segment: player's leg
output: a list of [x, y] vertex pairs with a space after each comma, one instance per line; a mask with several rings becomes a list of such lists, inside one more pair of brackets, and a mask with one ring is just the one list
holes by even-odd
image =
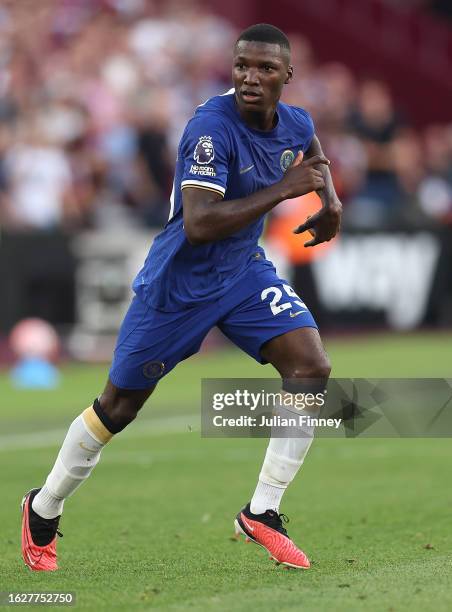
[[[311, 567], [308, 558], [289, 538], [283, 524], [284, 515], [279, 513], [279, 507], [283, 494], [298, 472], [312, 443], [314, 431], [308, 420], [303, 420], [301, 424], [287, 431], [287, 435], [279, 428], [272, 432], [256, 488], [250, 503], [241, 510], [236, 519], [236, 531], [242, 533], [267, 548], [272, 558], [285, 565], [305, 569]], [[307, 327], [290, 331], [267, 342], [261, 349], [261, 354], [264, 360], [273, 364], [283, 379], [283, 392], [292, 393], [322, 393], [325, 389], [330, 371], [330, 365], [316, 329]], [[286, 404], [274, 407], [274, 413], [284, 418], [293, 417]], [[305, 409], [296, 411], [298, 416], [317, 416], [317, 413]]]
[[[264, 269], [263, 273], [248, 277], [246, 286], [255, 285], [255, 292], [247, 299], [235, 304], [219, 324], [220, 329], [237, 345], [261, 363], [272, 363], [282, 377], [282, 389], [284, 393], [323, 392], [330, 370], [330, 364], [322, 345], [314, 319], [304, 303], [287, 283], [278, 278], [274, 270]], [[290, 434], [281, 438], [281, 430], [271, 437], [252, 501], [236, 517], [236, 530], [266, 548], [274, 559], [286, 565], [301, 568], [310, 567], [306, 556], [289, 538], [282, 522], [283, 516], [279, 514], [279, 505], [283, 494], [302, 464], [313, 438], [313, 429], [304, 425], [296, 431], [291, 430]], [[294, 416], [287, 413], [285, 406], [275, 406], [274, 410], [283, 417]]]
[[[283, 390], [289, 393], [321, 393], [325, 390], [331, 368], [329, 360], [323, 346], [317, 329], [308, 327], [299, 328], [272, 339], [262, 346], [261, 353], [264, 360], [270, 363], [277, 369], [283, 381]], [[271, 437], [259, 478], [250, 506], [251, 511], [258, 514], [270, 509], [278, 512], [282, 496], [302, 465], [314, 437], [314, 427], [308, 424], [304, 424], [289, 432], [289, 437], [281, 437], [281, 430], [277, 431], [278, 437]], [[276, 406], [275, 410], [283, 417], [290, 417], [290, 410], [285, 406]], [[296, 410], [298, 415], [316, 416], [316, 412], [312, 409]], [[306, 419], [303, 423], [310, 422]]]
[[24, 561], [33, 570], [57, 570], [55, 545], [59, 519], [63, 509], [64, 502], [89, 476], [100, 458], [102, 450], [112, 437], [120, 432], [133, 420], [161, 377], [165, 375], [181, 360], [196, 352], [212, 324], [212, 319], [216, 314], [209, 315], [201, 310], [192, 312], [189, 318], [186, 311], [178, 313], [165, 313], [153, 310], [135, 297], [121, 327], [109, 379], [101, 396], [72, 422], [53, 467], [41, 489], [34, 489], [25, 495], [23, 502], [22, 547]]
[[42, 487], [28, 491], [22, 502], [23, 519], [22, 532], [22, 550], [25, 563], [33, 570], [51, 571], [57, 569], [56, 554], [56, 539], [60, 517], [62, 513], [65, 500], [74, 493], [89, 476], [99, 461], [104, 446], [133, 420], [140, 409], [155, 387], [143, 390], [127, 390], [118, 388], [109, 379], [104, 392], [93, 404], [74, 419], [69, 428], [55, 462]]
[[76, 417], [70, 426], [54, 465], [39, 493], [33, 498], [32, 509], [43, 518], [51, 520], [62, 513], [64, 501], [87, 479], [99, 461], [102, 449], [111, 439], [114, 435], [119, 433], [134, 419], [144, 403], [154, 390], [155, 386], [142, 390], [131, 390], [117, 388], [109, 378], [102, 396], [94, 400], [93, 404]]

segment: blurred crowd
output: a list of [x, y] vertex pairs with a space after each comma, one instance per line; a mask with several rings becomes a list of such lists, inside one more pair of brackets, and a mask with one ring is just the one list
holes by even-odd
[[[170, 0], [157, 4], [149, 0], [0, 0], [0, 227], [17, 229], [49, 229], [57, 227], [75, 231], [84, 229], [135, 226], [162, 227], [168, 215], [168, 202], [179, 136], [195, 107], [211, 96], [226, 91], [230, 86], [231, 50], [238, 32], [232, 24], [198, 7], [195, 0]], [[337, 187], [346, 209], [346, 222], [365, 227], [376, 227], [399, 220], [410, 223], [452, 224], [452, 125], [430, 125], [420, 130], [411, 126], [405, 112], [397, 108], [386, 84], [376, 80], [358, 81], [346, 66], [336, 63], [319, 65], [307, 40], [289, 32], [296, 78], [285, 90], [284, 101], [307, 108], [314, 118], [319, 136], [331, 160]]]

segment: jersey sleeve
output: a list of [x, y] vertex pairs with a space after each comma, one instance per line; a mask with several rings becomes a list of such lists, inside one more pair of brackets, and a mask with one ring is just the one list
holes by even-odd
[[303, 153], [306, 153], [310, 146], [315, 133], [315, 128], [313, 120], [311, 116], [308, 112], [303, 109], [300, 110], [303, 110], [305, 126], [306, 135], [305, 137], [303, 149]]
[[179, 153], [183, 160], [183, 172], [181, 182], [181, 189], [188, 187], [195, 187], [209, 190], [224, 196], [226, 191], [231, 151], [230, 143], [227, 131], [220, 120], [214, 116], [207, 118], [200, 116], [192, 119], [187, 126], [180, 144]]
[[302, 108], [296, 107], [292, 107], [295, 113], [295, 119], [297, 128], [300, 132], [302, 143], [302, 147], [303, 153], [306, 153], [310, 146], [315, 133], [315, 128], [313, 120], [309, 112]]

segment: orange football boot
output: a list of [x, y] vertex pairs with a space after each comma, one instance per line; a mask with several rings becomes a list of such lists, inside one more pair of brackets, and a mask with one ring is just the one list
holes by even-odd
[[53, 571], [58, 569], [57, 563], [56, 546], [57, 535], [62, 536], [58, 529], [60, 515], [53, 519], [45, 519], [39, 516], [32, 508], [32, 500], [41, 489], [33, 489], [25, 494], [21, 504], [22, 516], [22, 555], [25, 563], [32, 571]]
[[235, 530], [237, 536], [244, 535], [247, 541], [250, 540], [260, 545], [267, 550], [270, 556], [276, 563], [289, 567], [301, 569], [309, 569], [310, 563], [305, 553], [300, 550], [287, 535], [287, 531], [283, 526], [283, 521], [288, 522], [287, 517], [283, 514], [279, 514], [273, 510], [268, 510], [264, 513], [260, 514], [253, 514], [250, 510], [250, 503], [238, 513], [235, 522]]

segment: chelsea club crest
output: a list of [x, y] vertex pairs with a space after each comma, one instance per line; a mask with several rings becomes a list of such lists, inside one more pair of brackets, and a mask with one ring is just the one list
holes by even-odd
[[282, 171], [285, 172], [292, 163], [295, 157], [294, 153], [290, 150], [285, 150], [282, 154], [280, 160], [280, 166]]

